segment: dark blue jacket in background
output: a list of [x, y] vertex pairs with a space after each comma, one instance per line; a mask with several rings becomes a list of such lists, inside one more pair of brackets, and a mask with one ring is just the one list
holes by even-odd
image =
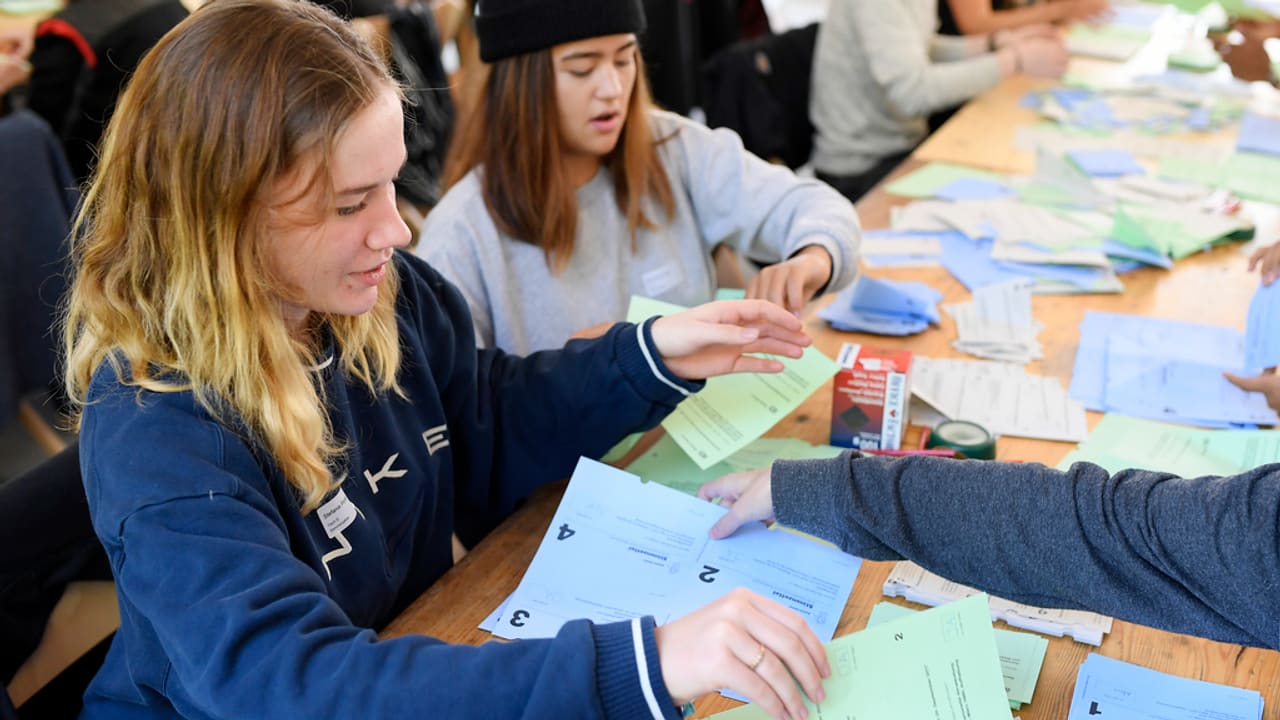
[[70, 221], [79, 197], [59, 143], [45, 122], [29, 111], [21, 111], [0, 119], [0, 252], [6, 268], [0, 287], [0, 426], [15, 418], [19, 400], [32, 390], [43, 390], [56, 380], [58, 367], [57, 308], [67, 285], [67, 240]]

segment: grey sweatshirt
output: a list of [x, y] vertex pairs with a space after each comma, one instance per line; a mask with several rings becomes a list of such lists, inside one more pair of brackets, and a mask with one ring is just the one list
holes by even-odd
[[827, 18], [820, 28], [815, 51], [809, 112], [815, 127], [813, 163], [817, 170], [834, 175], [855, 175], [869, 170], [880, 159], [911, 150], [926, 137], [928, 114], [965, 102], [1000, 82], [1000, 72], [996, 54], [984, 52], [983, 43], [973, 38], [938, 36], [937, 0], [832, 0]]
[[788, 168], [767, 164], [744, 150], [738, 135], [726, 130], [712, 130], [674, 114], [655, 111], [651, 120], [657, 138], [670, 137], [658, 150], [676, 200], [674, 216], [669, 222], [659, 208], [647, 208], [658, 229], [638, 231], [636, 252], [632, 254], [625, 216], [618, 208], [610, 174], [603, 169], [577, 191], [578, 223], [573, 256], [561, 274], [552, 273], [540, 248], [506, 236], [497, 229], [485, 206], [477, 169], [462, 179], [428, 215], [416, 252], [459, 288], [470, 306], [478, 342], [519, 354], [562, 346], [573, 332], [598, 323], [624, 320], [631, 294], [691, 306], [712, 300], [716, 284], [711, 252], [720, 242], [733, 246], [740, 256], [765, 264], [777, 263], [810, 244], [826, 248], [833, 260], [832, 279], [825, 290], [838, 291], [855, 277], [860, 229], [851, 204], [823, 183], [797, 178]]
[[911, 457], [896, 459], [845, 454], [832, 460], [776, 462], [772, 472], [773, 503], [778, 522], [834, 542], [849, 553], [876, 560], [909, 559], [936, 574], [1010, 600], [1048, 607], [1090, 610], [1140, 624], [1245, 645], [1280, 648], [1280, 464], [1265, 465], [1238, 476], [1185, 479], [1162, 473], [1128, 470], [1111, 475], [1098, 466], [1077, 462], [1066, 473], [1037, 465]]

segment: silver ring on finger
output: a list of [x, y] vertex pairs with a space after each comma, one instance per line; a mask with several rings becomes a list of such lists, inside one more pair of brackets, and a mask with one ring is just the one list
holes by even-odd
[[749, 664], [749, 669], [754, 672], [762, 662], [766, 654], [766, 649], [763, 643], [759, 643], [758, 652], [754, 660]]

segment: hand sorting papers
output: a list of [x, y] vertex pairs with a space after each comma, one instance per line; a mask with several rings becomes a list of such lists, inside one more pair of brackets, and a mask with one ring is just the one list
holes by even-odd
[[[812, 346], [798, 359], [776, 356], [785, 369], [777, 374], [742, 373], [710, 378], [701, 392], [686, 397], [662, 423], [664, 429], [701, 469], [706, 469], [723, 460], [763, 434], [794, 409], [837, 372], [839, 365]], [[638, 322], [656, 315], [664, 315], [685, 309], [678, 305], [632, 296], [627, 321]]]
[[[1009, 705], [1002, 680], [996, 641], [985, 607], [985, 596], [978, 596], [874, 626], [828, 643], [826, 650], [833, 674], [822, 682], [827, 697], [819, 706], [806, 701], [809, 717], [819, 720], [837, 718], [935, 718], [939, 720], [963, 720], [973, 718], [1009, 718]], [[757, 706], [748, 705], [712, 716], [720, 720], [764, 720], [770, 716]]]
[[1247, 393], [1230, 384], [1222, 375], [1223, 371], [1243, 372], [1245, 365], [1245, 337], [1236, 329], [1138, 316], [1089, 311], [1082, 322], [1070, 390], [1071, 397], [1081, 401], [1086, 408], [1160, 420], [1212, 427], [1226, 427], [1236, 424], [1276, 424], [1278, 419], [1260, 393]]
[[940, 321], [937, 304], [943, 296], [940, 292], [923, 283], [882, 280], [861, 275], [856, 282], [836, 295], [828, 305], [819, 312], [819, 316], [827, 321], [837, 330], [885, 335], [905, 335], [917, 333]]
[[1265, 701], [1259, 692], [1161, 673], [1155, 670], [1091, 653], [1080, 667], [1067, 720], [1093, 720], [1098, 717], [1113, 720], [1135, 720], [1149, 718], [1168, 720], [1261, 720]]
[[[1097, 646], [1101, 644], [1103, 635], [1111, 631], [1112, 619], [1092, 612], [1041, 608], [989, 597], [991, 620], [1001, 620], [1012, 626], [1059, 637], [1067, 635], [1077, 641]], [[883, 585], [883, 593], [887, 596], [904, 598], [910, 601], [932, 606], [942, 605], [959, 599], [981, 594], [975, 589], [952, 582], [929, 572], [909, 561], [898, 561]]]
[[707, 531], [728, 510], [655, 483], [643, 483], [634, 475], [585, 458], [581, 459], [543, 540], [519, 586], [498, 614], [493, 634], [508, 638], [552, 637], [567, 621], [580, 618], [607, 623], [652, 614], [660, 624], [693, 611], [737, 587], [746, 587], [799, 613], [821, 640], [832, 638], [861, 563], [860, 559], [791, 532], [767, 529], [762, 523], [749, 524], [725, 540], [711, 540]]
[[952, 344], [957, 350], [981, 357], [1020, 365], [1043, 356], [1036, 336], [1043, 327], [1032, 318], [1031, 295], [1034, 282], [1027, 280], [1016, 280], [1011, 282], [986, 286], [973, 290], [973, 302], [945, 305], [944, 309], [955, 319], [958, 338]]

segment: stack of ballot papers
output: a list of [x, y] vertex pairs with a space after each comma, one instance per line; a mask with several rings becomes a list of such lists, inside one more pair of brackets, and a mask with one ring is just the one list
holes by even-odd
[[1005, 177], [996, 173], [967, 166], [943, 162], [931, 162], [889, 183], [885, 188], [886, 192], [900, 196], [916, 198], [937, 198], [950, 201], [989, 199], [1013, 195], [1014, 191]]
[[862, 263], [868, 268], [891, 267], [926, 267], [939, 265], [941, 261], [942, 247], [934, 232], [898, 232], [891, 230], [864, 231], [859, 250]]
[[836, 330], [898, 336], [918, 333], [941, 321], [936, 304], [942, 299], [942, 293], [924, 283], [884, 280], [861, 275], [854, 283], [837, 294], [828, 305], [819, 312], [819, 316], [828, 321]]
[[1067, 720], [1121, 720], [1155, 718], [1166, 720], [1262, 720], [1265, 699], [1255, 691], [1166, 674], [1152, 669], [1091, 653], [1080, 667]]
[[1080, 325], [1080, 335], [1069, 394], [1089, 409], [1208, 427], [1224, 427], [1259, 424], [1274, 425], [1280, 420], [1261, 394], [1244, 392], [1223, 378], [1223, 371], [1246, 373], [1245, 336], [1234, 328], [1204, 325], [1140, 316], [1089, 311]]
[[1236, 475], [1266, 464], [1280, 462], [1280, 433], [1260, 430], [1206, 430], [1108, 413], [1092, 430], [1087, 439], [1061, 461], [1057, 468], [1067, 471], [1074, 462], [1091, 462], [1111, 472], [1132, 468], [1171, 473], [1187, 478]]
[[[1040, 608], [990, 596], [990, 619], [1002, 620], [1009, 625], [1057, 637], [1068, 636], [1079, 642], [1097, 646], [1101, 644], [1104, 635], [1112, 629], [1112, 618], [1086, 611]], [[895, 564], [883, 586], [883, 592], [886, 596], [903, 598], [910, 601], [932, 606], [942, 605], [980, 594], [977, 590], [945, 579], [929, 572], [909, 561], [900, 561]]]
[[[1038, 679], [1048, 645], [1048, 641], [1037, 635], [1000, 629], [994, 631], [1007, 696], [1012, 710], [1020, 709], [1021, 705], [1031, 702], [1035, 686]], [[868, 620], [868, 628], [912, 615], [918, 611], [888, 602], [881, 602], [874, 607]]]
[[[978, 596], [876, 625], [827, 643], [826, 650], [833, 674], [822, 682], [827, 697], [819, 706], [805, 700], [810, 719], [839, 718], [878, 720], [882, 718], [939, 718], [945, 720], [1010, 718], [1010, 707], [1003, 681], [996, 638], [986, 611], [985, 596]], [[747, 705], [712, 716], [724, 720], [764, 720], [770, 716], [756, 705]]]
[[1280, 117], [1271, 116], [1252, 113], [1246, 113], [1242, 118], [1237, 137], [1237, 152], [1245, 152], [1262, 153], [1272, 155], [1280, 155]]
[[1033, 282], [1022, 279], [980, 288], [974, 291], [972, 302], [945, 305], [944, 309], [956, 322], [957, 338], [952, 344], [957, 350], [981, 357], [1020, 365], [1043, 356], [1036, 336], [1043, 326], [1032, 318], [1031, 299]]
[[1177, 260], [1202, 251], [1223, 240], [1235, 237], [1238, 232], [1252, 228], [1251, 222], [1236, 216], [1205, 212], [1193, 206], [1169, 202], [1121, 203], [1116, 211], [1108, 238], [1121, 246], [1151, 252]]
[[1070, 398], [1057, 379], [1029, 374], [1020, 366], [1006, 363], [952, 359], [941, 359], [916, 356], [913, 360], [911, 379], [912, 394], [950, 420], [966, 420], [981, 425], [993, 434], [1072, 442], [1082, 441], [1088, 431], [1084, 405]]
[[1195, 156], [1187, 157], [1166, 157], [1160, 162], [1157, 171], [1161, 177], [1193, 181], [1230, 191], [1241, 198], [1258, 200], [1270, 203], [1280, 203], [1280, 184], [1275, 183], [1274, 179], [1280, 171], [1280, 156], [1254, 152], [1238, 152], [1216, 163], [1207, 163]]
[[[1067, 52], [1072, 55], [1119, 61], [1127, 60], [1143, 49], [1152, 38], [1151, 26], [1155, 23], [1154, 19], [1144, 24], [1110, 21], [1103, 24], [1083, 23], [1076, 23], [1067, 35], [1064, 42]], [[1172, 10], [1161, 6], [1136, 6], [1140, 7], [1155, 7], [1159, 10]], [[1121, 5], [1120, 8], [1135, 7]]]
[[656, 483], [645, 483], [630, 473], [584, 458], [578, 464], [542, 543], [515, 592], [490, 619], [493, 634], [509, 639], [553, 637], [564, 623], [579, 618], [608, 623], [651, 614], [660, 625], [697, 609], [738, 587], [745, 587], [799, 613], [821, 640], [832, 639], [862, 560], [798, 534], [752, 522], [724, 540], [712, 540], [707, 532], [727, 510]]
[[[703, 390], [687, 397], [662, 422], [663, 428], [702, 470], [710, 468], [758, 438], [798, 406], [837, 372], [840, 366], [813, 347], [808, 347], [799, 359], [776, 356], [784, 368], [780, 374], [746, 373], [726, 375], [708, 379]], [[635, 322], [684, 310], [682, 306], [633, 296], [628, 310], [627, 321]]]

